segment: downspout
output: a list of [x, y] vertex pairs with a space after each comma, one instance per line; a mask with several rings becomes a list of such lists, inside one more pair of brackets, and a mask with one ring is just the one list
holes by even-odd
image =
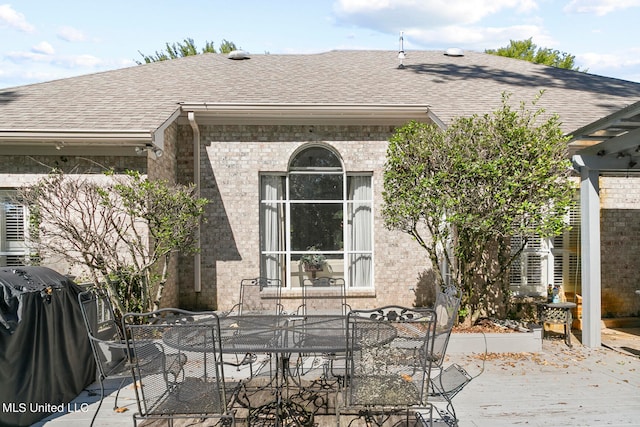
[[[196, 122], [194, 112], [188, 112], [188, 119], [193, 131], [194, 171], [193, 181], [195, 186], [195, 193], [197, 198], [200, 198], [200, 134], [198, 125]], [[200, 254], [201, 244], [200, 240], [201, 229], [199, 224], [196, 231], [196, 252], [194, 256], [194, 290], [197, 294], [201, 292], [201, 252]]]

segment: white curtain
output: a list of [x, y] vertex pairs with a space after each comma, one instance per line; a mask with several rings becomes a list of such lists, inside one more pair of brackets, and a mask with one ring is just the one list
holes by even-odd
[[349, 246], [347, 250], [350, 283], [351, 287], [371, 287], [372, 274], [372, 193], [370, 176], [350, 176], [347, 213], [349, 217], [347, 221]]
[[262, 226], [263, 245], [262, 250], [262, 275], [271, 279], [283, 279], [282, 274], [282, 255], [278, 252], [283, 250], [281, 235], [283, 235], [282, 225], [283, 221], [283, 217], [282, 212], [283, 206], [281, 202], [283, 195], [283, 180], [281, 176], [273, 175], [264, 175], [262, 178], [262, 207], [263, 211]]

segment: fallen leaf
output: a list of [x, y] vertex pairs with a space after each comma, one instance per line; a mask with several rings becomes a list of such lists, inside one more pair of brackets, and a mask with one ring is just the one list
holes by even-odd
[[123, 407], [119, 407], [113, 410], [118, 413], [123, 413], [129, 410], [127, 409], [129, 408]]

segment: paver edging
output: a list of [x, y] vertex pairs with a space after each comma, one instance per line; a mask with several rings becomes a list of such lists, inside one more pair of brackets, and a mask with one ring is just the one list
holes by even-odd
[[535, 326], [528, 332], [500, 333], [452, 333], [449, 342], [447, 349], [447, 353], [453, 354], [468, 353], [483, 353], [486, 351], [490, 353], [542, 352], [542, 341], [543, 329], [539, 326]]

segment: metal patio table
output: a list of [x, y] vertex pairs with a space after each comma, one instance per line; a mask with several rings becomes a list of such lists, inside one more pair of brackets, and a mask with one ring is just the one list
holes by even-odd
[[567, 346], [572, 347], [571, 340], [572, 312], [570, 311], [577, 307], [577, 303], [568, 302], [548, 303], [538, 303], [538, 315], [541, 322], [544, 323], [564, 325], [564, 339]]
[[[276, 399], [257, 409], [265, 412], [265, 416], [272, 413], [275, 425], [280, 425], [282, 417], [293, 412], [299, 413], [305, 410], [283, 398], [283, 389], [288, 386], [288, 366], [291, 354], [338, 354], [347, 352], [347, 317], [340, 315], [268, 315], [253, 314], [244, 315], [220, 317], [220, 327], [222, 342], [222, 352], [231, 354], [256, 353], [274, 354], [276, 362], [274, 384]], [[371, 320], [370, 333], [361, 339], [367, 346], [384, 344], [393, 340], [397, 334], [397, 330], [387, 323]], [[165, 339], [167, 345], [187, 351], [206, 351], [211, 347], [203, 344], [199, 337], [177, 336], [167, 333]], [[298, 425], [306, 425], [305, 421]], [[303, 419], [305, 414], [299, 414]]]

